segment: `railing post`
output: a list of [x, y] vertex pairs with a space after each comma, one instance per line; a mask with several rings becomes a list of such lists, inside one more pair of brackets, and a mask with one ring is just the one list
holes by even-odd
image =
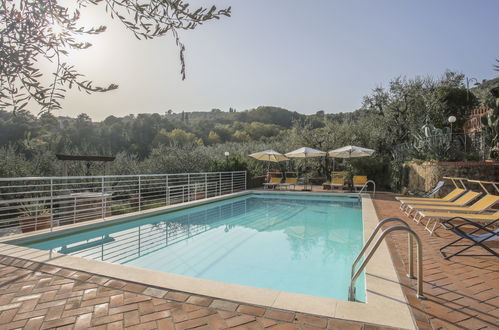
[[408, 277], [412, 279], [416, 278], [415, 277], [414, 275], [413, 258], [413, 237], [410, 232], [409, 234], [408, 232], [408, 258], [409, 262], [408, 269]]
[[38, 214], [39, 214], [38, 210], [39, 206], [40, 205], [36, 204], [35, 213], [35, 231], [38, 230], [38, 226], [39, 218]]
[[223, 195], [222, 194], [222, 183], [221, 172], [219, 172], [219, 196]]
[[205, 199], [208, 198], [208, 186], [207, 175], [205, 172]]
[[231, 193], [233, 193], [234, 183], [234, 172], [231, 172]]
[[53, 223], [54, 219], [53, 210], [53, 179], [50, 179], [50, 215], [51, 213], [50, 222], [50, 231], [53, 231]]
[[101, 202], [102, 216], [103, 221], [105, 217], [105, 206], [104, 189], [104, 177], [102, 177], [101, 180]]
[[139, 174], [138, 181], [138, 196], [139, 194], [138, 201], [138, 209], [140, 213], [141, 209], [141, 177]]
[[247, 190], [247, 171], [244, 171], [244, 190]]
[[169, 174], [165, 175], [165, 205], [169, 205], [168, 200], [168, 196], [169, 198], [170, 194], [168, 187], [168, 175]]
[[188, 178], [187, 193], [187, 199], [188, 201], [192, 200], [190, 198], [190, 174], [188, 174]]

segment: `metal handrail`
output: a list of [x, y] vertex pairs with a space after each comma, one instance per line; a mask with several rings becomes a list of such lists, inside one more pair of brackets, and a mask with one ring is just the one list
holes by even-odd
[[[370, 260], [385, 237], [392, 232], [398, 230], [407, 231], [410, 236], [416, 241], [417, 247], [417, 262], [418, 270], [417, 281], [418, 279], [417, 288], [417, 297], [420, 299], [425, 299], [423, 292], [423, 274], [422, 251], [422, 244], [418, 235], [410, 228], [406, 224], [404, 225], [393, 226], [383, 231], [382, 233], [357, 271], [352, 276], [349, 291], [349, 301], [355, 301], [355, 282]], [[413, 272], [412, 267], [413, 262], [412, 251], [413, 240], [409, 240], [409, 276], [411, 277]], [[404, 222], [403, 220], [394, 218], [384, 219], [386, 220]], [[372, 240], [371, 238], [366, 245], [368, 245]], [[380, 226], [379, 226], [374, 230], [377, 231]], [[354, 270], [354, 264], [351, 269]], [[365, 251], [366, 247], [362, 249]], [[358, 255], [362, 256], [362, 253]]]
[[[403, 226], [410, 227], [404, 220], [394, 217], [390, 218], [386, 218], [380, 221], [366, 242], [356, 258], [352, 264], [351, 273], [351, 277], [353, 277], [356, 265], [361, 258], [364, 253], [370, 245], [376, 235], [379, 231], [383, 225], [389, 222], [400, 222]], [[409, 267], [410, 273], [410, 277], [413, 278], [413, 274], [412, 265], [413, 264], [412, 249], [409, 248], [409, 259], [410, 263]], [[409, 239], [412, 240], [412, 236], [409, 235]], [[409, 247], [413, 245], [411, 244]]]
[[373, 196], [375, 195], [376, 191], [376, 185], [374, 181], [372, 180], [368, 180], [363, 186], [359, 192], [360, 195], [363, 192], [364, 188], [367, 188], [368, 184], [371, 183], [373, 184]]
[[26, 180], [24, 181], [33, 180], [44, 180], [57, 179], [61, 180], [82, 179], [90, 179], [113, 178], [125, 178], [146, 177], [164, 177], [165, 175], [172, 176], [183, 176], [192, 174], [197, 175], [213, 174], [226, 173], [237, 173], [242, 174], [247, 171], [227, 171], [225, 172], [206, 172], [184, 173], [162, 174], [151, 174], [113, 175], [89, 176], [60, 176], [38, 177], [16, 177], [0, 178], [0, 181], [15, 181]]

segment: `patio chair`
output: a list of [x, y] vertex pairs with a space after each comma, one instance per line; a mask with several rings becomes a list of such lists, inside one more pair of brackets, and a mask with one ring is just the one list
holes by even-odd
[[[296, 175], [298, 174], [295, 172], [286, 172], [285, 182], [278, 184], [278, 187], [285, 187], [289, 188], [292, 186], [293, 186], [293, 190], [296, 188], [297, 180], [298, 179]], [[293, 175], [295, 176], [288, 177], [289, 174]]]
[[[451, 212], [453, 213], [446, 212], [442, 212], [428, 211], [430, 212], [421, 211], [421, 220], [420, 218], [421, 224], [424, 219], [427, 219], [427, 223], [425, 225], [425, 229], [430, 232], [431, 236], [439, 227], [437, 226], [444, 221], [453, 218], [465, 218], [479, 222], [487, 222], [495, 220], [499, 217], [499, 210], [494, 213], [465, 213]], [[433, 223], [433, 227], [429, 225]]]
[[[498, 212], [495, 213], [495, 220], [488, 223], [482, 224], [475, 222], [463, 217], [454, 217], [447, 220], [442, 223], [443, 228], [452, 232], [459, 236], [459, 238], [439, 249], [441, 255], [447, 260], [455, 256], [491, 256], [499, 257], [499, 254], [486, 245], [487, 243], [499, 240], [499, 228], [495, 228], [499, 220]], [[475, 246], [479, 247], [490, 253], [485, 255], [469, 254], [462, 254], [466, 251]], [[449, 254], [444, 250], [450, 247], [464, 247], [464, 248], [455, 253]], [[462, 241], [468, 241], [468, 244], [455, 244]], [[471, 231], [465, 231], [465, 228], [471, 229]]]
[[461, 212], [458, 210], [463, 207], [477, 198], [482, 194], [479, 192], [469, 191], [454, 201], [450, 202], [440, 201], [430, 201], [432, 200], [424, 201], [419, 201], [415, 202], [409, 201], [406, 202], [405, 211], [404, 213], [409, 216], [410, 216], [413, 211], [425, 210], [434, 209], [439, 210], [440, 207], [459, 208], [456, 210], [446, 210], [450, 212], [453, 211]]
[[466, 192], [466, 190], [461, 188], [455, 188], [455, 189], [445, 196], [441, 198], [425, 197], [413, 197], [399, 196], [395, 197], [400, 203], [400, 209], [403, 210], [406, 206], [406, 204], [410, 202], [415, 203], [431, 201], [432, 202], [450, 202], [455, 200], [461, 196], [462, 194]]
[[343, 188], [343, 187], [345, 183], [345, 178], [347, 174], [347, 172], [341, 171], [332, 171], [331, 174], [331, 180], [323, 183], [323, 188], [324, 190], [329, 186], [332, 190], [335, 186], [339, 187]]
[[358, 188], [361, 189], [367, 182], [368, 181], [367, 176], [354, 176], [353, 179], [353, 185], [355, 189], [356, 192]]
[[[270, 178], [269, 182], [262, 184], [264, 185], [264, 189], [269, 189], [271, 186], [274, 190], [276, 186], [281, 183], [282, 179], [282, 173], [280, 172], [269, 172]], [[279, 175], [281, 176], [278, 176]]]

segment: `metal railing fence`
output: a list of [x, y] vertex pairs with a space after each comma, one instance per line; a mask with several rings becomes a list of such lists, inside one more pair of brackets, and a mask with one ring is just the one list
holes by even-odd
[[233, 172], [216, 172], [171, 174], [96, 176], [0, 178], [0, 235], [10, 232], [25, 232], [56, 227], [89, 220], [102, 219], [114, 215], [123, 214], [228, 194], [246, 189], [246, 171], [235, 171]]

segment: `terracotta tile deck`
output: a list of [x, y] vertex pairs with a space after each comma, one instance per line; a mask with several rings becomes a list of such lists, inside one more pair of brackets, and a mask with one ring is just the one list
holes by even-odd
[[[499, 329], [499, 260], [495, 257], [454, 257], [449, 260], [443, 259], [440, 255], [438, 249], [456, 238], [455, 234], [440, 229], [436, 232], [440, 237], [430, 236], [423, 226], [417, 224], [404, 215], [399, 209], [399, 205], [393, 194], [383, 193], [378, 193], [374, 199], [374, 203], [379, 219], [395, 216], [405, 220], [418, 234], [422, 240], [423, 248], [424, 287], [426, 300], [420, 300], [415, 297], [415, 291], [416, 281], [408, 279], [406, 275], [407, 257], [407, 234], [394, 232], [388, 240], [390, 251], [398, 272], [415, 319], [421, 329], [429, 328], [438, 329]], [[483, 254], [483, 250], [477, 249], [478, 254]]]
[[[64, 329], [119, 329], [126, 328], [149, 329], [300, 329], [326, 328], [333, 329], [384, 329], [383, 327], [268, 308], [253, 306], [180, 292], [170, 291], [128, 282], [6, 257], [0, 257], [0, 329], [26, 328], [31, 329], [59, 328]], [[416, 322], [420, 329], [468, 329], [499, 328], [499, 261], [493, 257], [456, 257], [447, 262], [439, 255], [438, 248], [454, 237], [444, 231], [440, 237], [430, 237], [423, 227], [407, 221], [422, 239], [424, 246], [425, 293], [428, 299], [423, 301], [415, 299], [415, 282], [405, 276], [407, 247], [406, 234], [394, 234], [388, 241], [393, 259]], [[380, 219], [391, 216], [397, 216], [407, 220], [399, 210], [393, 194], [378, 193], [373, 200]]]
[[17, 328], [34, 329], [121, 329], [125, 328], [142, 329], [299, 329], [325, 328], [330, 329], [389, 329], [384, 327], [317, 316], [249, 305], [179, 292], [165, 290], [61, 268], [21, 260], [8, 257], [0, 257], [0, 329], [13, 329]]

